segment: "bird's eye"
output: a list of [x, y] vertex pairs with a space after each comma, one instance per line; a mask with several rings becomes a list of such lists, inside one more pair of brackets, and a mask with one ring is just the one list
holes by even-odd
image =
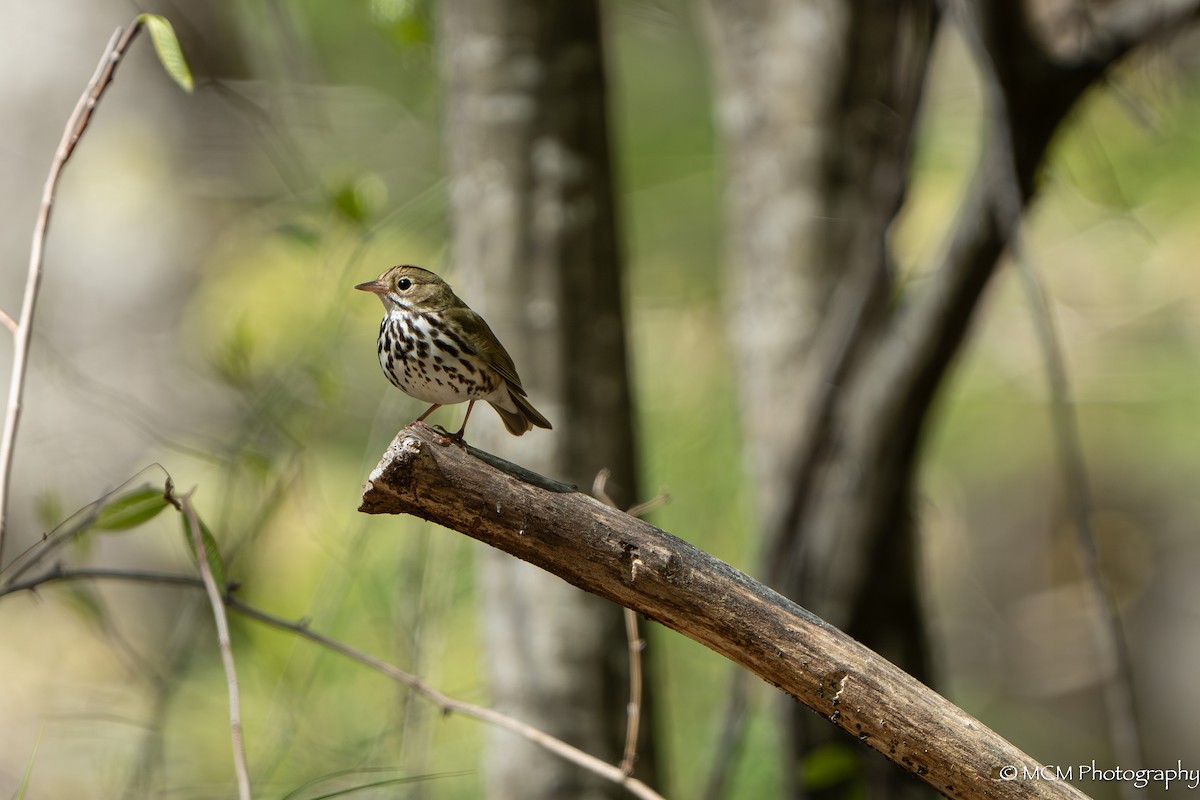
[[411, 287], [412, 283], [411, 279], [406, 277], [398, 280], [396, 285], [398, 290], [405, 291]]

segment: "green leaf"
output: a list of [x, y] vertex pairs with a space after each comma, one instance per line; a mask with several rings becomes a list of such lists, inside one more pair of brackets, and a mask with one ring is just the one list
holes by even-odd
[[143, 13], [137, 17], [137, 23], [145, 25], [150, 34], [155, 50], [162, 65], [168, 74], [184, 91], [191, 93], [195, 87], [192, 74], [172, 26], [166, 18], [159, 15]]
[[169, 504], [162, 490], [148, 487], [143, 487], [132, 491], [110, 502], [103, 507], [92, 524], [94, 528], [101, 530], [117, 531], [126, 530], [137, 526], [153, 518]]
[[379, 210], [387, 201], [387, 186], [378, 175], [368, 173], [358, 177], [351, 182], [344, 183], [335, 190], [330, 197], [331, 206], [336, 213], [346, 220], [360, 226], [364, 226], [377, 215]]
[[340, 216], [353, 223], [361, 225], [366, 221], [367, 212], [361, 201], [360, 197], [352, 185], [343, 185], [335, 191], [330, 199], [332, 207]]
[[[219, 548], [211, 531], [201, 518], [196, 514], [206, 559], [218, 588], [223, 594], [227, 585], [226, 572]], [[194, 542], [191, 527], [186, 513], [180, 515], [186, 547], [195, 562], [196, 556]]]

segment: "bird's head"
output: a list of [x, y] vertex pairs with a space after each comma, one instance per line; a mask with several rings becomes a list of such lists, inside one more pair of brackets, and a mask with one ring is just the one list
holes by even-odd
[[388, 311], [397, 310], [413, 313], [443, 310], [461, 303], [446, 282], [430, 271], [410, 265], [393, 266], [381, 274], [376, 280], [358, 284], [353, 288], [377, 294]]

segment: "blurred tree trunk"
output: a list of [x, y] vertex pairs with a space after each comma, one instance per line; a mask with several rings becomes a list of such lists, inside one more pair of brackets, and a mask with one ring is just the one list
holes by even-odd
[[[909, 506], [918, 425], [878, 449], [845, 428], [844, 410], [853, 391], [868, 387], [859, 365], [884, 332], [894, 283], [885, 234], [904, 198], [912, 134], [937, 18], [934, 1], [814, 0], [710, 0], [711, 37], [719, 89], [718, 117], [729, 160], [727, 284], [748, 455], [756, 485], [760, 526], [765, 532], [762, 574], [769, 583], [919, 677], [929, 679], [925, 632], [919, 607]], [[791, 735], [787, 796], [845, 795], [846, 784], [817, 791], [805, 785], [805, 768], [817, 747], [846, 741], [835, 730], [792, 702], [782, 706]], [[897, 796], [921, 790], [914, 781], [862, 749], [868, 796]], [[845, 484], [842, 477], [860, 478], [868, 472], [872, 479]]]
[[[749, 453], [758, 483], [766, 581], [919, 677], [928, 680], [928, 657], [916, 581], [918, 560], [911, 499], [924, 422], [948, 369], [961, 346], [980, 298], [1035, 189], [1034, 179], [1055, 131], [1086, 90], [1125, 54], [1200, 16], [1200, 2], [1164, 7], [1133, 2], [1070, 7], [980, 0], [957, 5], [984, 82], [987, 122], [983, 153], [936, 266], [920, 286], [900, 287], [892, 276], [886, 233], [904, 197], [913, 127], [938, 14], [934, 1], [710, 0], [712, 40], [720, 88], [720, 121], [729, 154], [729, 279]], [[847, 795], [851, 784], [806, 791], [803, 768], [830, 728], [788, 703], [794, 760], [790, 796]], [[1129, 689], [1108, 704], [1114, 745], [1124, 763], [1139, 761]], [[863, 764], [866, 796], [899, 796], [913, 791], [907, 777], [877, 762]]]
[[[622, 273], [609, 152], [603, 39], [598, 4], [592, 0], [564, 4], [546, 0], [458, 0], [440, 5], [454, 230], [453, 255], [463, 294], [485, 316], [512, 354], [532, 400], [554, 423], [554, 432], [535, 430], [518, 440], [502, 435], [488, 443], [530, 468], [589, 488], [600, 468], [612, 470], [609, 491], [621, 505], [636, 499], [637, 475], [624, 335]], [[500, 553], [483, 553], [483, 614], [489, 679], [494, 706], [609, 761], [621, 759], [628, 697], [627, 654], [621, 609]], [[501, 731], [489, 731], [486, 786], [489, 798], [615, 798], [623, 792]], [[651, 720], [644, 709], [637, 776], [654, 784]], [[486, 435], [488, 413], [484, 410], [472, 425], [473, 439]]]

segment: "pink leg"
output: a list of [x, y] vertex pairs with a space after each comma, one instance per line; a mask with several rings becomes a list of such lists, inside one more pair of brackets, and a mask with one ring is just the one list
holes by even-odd
[[452, 439], [461, 441], [472, 409], [476, 401], [473, 399], [469, 401], [467, 410], [461, 427], [456, 433], [451, 436]]
[[433, 404], [413, 422], [422, 422], [432, 413], [436, 410], [442, 406], [439, 404]]

